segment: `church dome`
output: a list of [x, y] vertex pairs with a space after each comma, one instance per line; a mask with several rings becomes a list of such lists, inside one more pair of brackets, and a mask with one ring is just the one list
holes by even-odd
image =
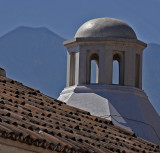
[[125, 22], [118, 19], [110, 18], [97, 18], [88, 21], [81, 26], [77, 31], [75, 35], [75, 38], [82, 37], [103, 37], [108, 38], [106, 37], [117, 38], [136, 39], [137, 39], [136, 35], [133, 29], [126, 23]]

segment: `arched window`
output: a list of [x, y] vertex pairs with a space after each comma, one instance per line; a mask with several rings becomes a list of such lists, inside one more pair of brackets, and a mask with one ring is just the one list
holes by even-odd
[[112, 84], [120, 84], [120, 80], [121, 82], [120, 78], [121, 80], [120, 75], [120, 65], [121, 59], [119, 54], [115, 54], [113, 57], [113, 69], [112, 74], [113, 72], [112, 77]]
[[119, 84], [119, 62], [116, 60], [114, 60], [113, 63], [113, 75], [112, 84]]
[[98, 83], [99, 81], [99, 56], [97, 54], [93, 54], [90, 59], [90, 83], [94, 84], [92, 83]]

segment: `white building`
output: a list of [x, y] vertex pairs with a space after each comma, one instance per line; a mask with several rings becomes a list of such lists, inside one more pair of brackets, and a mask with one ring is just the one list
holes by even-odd
[[[63, 42], [68, 51], [67, 54], [67, 86], [60, 95], [59, 99], [65, 102], [69, 105], [88, 111], [93, 115], [103, 117], [113, 121], [113, 123], [132, 131], [138, 136], [160, 145], [160, 118], [159, 116], [149, 101], [147, 96], [142, 89], [142, 63], [143, 51], [147, 45], [143, 42], [137, 39], [135, 32], [130, 26], [123, 21], [111, 18], [96, 18], [85, 23], [80, 27], [75, 35], [74, 39]], [[115, 60], [119, 62], [119, 85], [112, 85], [113, 63]], [[91, 62], [93, 59], [97, 65], [96, 84], [91, 84]]]

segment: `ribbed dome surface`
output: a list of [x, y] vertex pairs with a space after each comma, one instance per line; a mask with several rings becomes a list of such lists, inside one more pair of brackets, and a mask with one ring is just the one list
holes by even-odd
[[103, 37], [120, 38], [133, 39], [137, 39], [136, 35], [133, 29], [126, 23], [118, 19], [110, 18], [96, 18], [98, 19], [93, 19], [88, 21], [81, 26], [78, 30], [75, 35], [75, 38], [82, 37]]

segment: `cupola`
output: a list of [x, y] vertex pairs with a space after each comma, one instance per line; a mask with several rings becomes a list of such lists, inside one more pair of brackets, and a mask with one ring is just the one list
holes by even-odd
[[119, 63], [119, 85], [126, 86], [130, 86], [138, 88], [142, 88], [142, 51], [147, 45], [141, 41], [138, 40], [134, 31], [129, 25], [122, 21], [117, 19], [109, 18], [97, 18], [99, 19], [94, 19], [87, 22], [82, 25], [78, 30], [75, 35], [74, 39], [64, 42], [64, 44], [68, 50], [67, 61], [68, 61], [67, 66], [67, 86], [87, 84], [91, 84], [91, 63], [93, 59], [97, 65], [97, 69], [96, 82], [98, 84], [104, 84], [111, 85], [113, 81], [113, 62], [116, 61]]

